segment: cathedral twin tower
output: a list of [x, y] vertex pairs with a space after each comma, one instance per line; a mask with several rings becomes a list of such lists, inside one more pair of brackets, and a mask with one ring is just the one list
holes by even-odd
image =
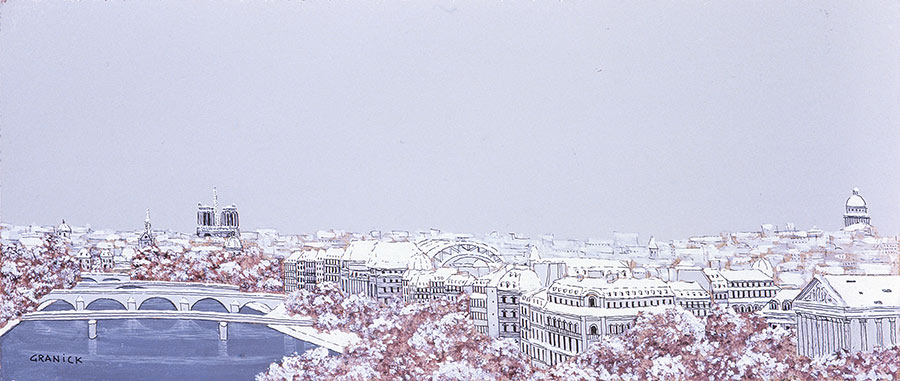
[[197, 227], [196, 234], [201, 237], [209, 237], [213, 236], [222, 237], [234, 237], [239, 236], [239, 215], [236, 206], [232, 205], [223, 208], [220, 215], [218, 211], [218, 201], [216, 189], [214, 187], [213, 191], [214, 195], [213, 206], [198, 204], [197, 223]]

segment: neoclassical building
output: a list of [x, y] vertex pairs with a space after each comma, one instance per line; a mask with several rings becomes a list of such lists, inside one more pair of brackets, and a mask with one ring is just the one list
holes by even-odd
[[847, 200], [845, 204], [844, 225], [846, 227], [857, 224], [870, 225], [870, 218], [868, 214], [867, 206], [866, 202], [859, 193], [859, 188], [853, 188], [851, 196]]
[[841, 351], [857, 352], [889, 347], [898, 345], [898, 320], [900, 320], [900, 275], [869, 275], [865, 276], [843, 275], [817, 275], [803, 289], [792, 304], [796, 319], [799, 354], [811, 357], [818, 357]]

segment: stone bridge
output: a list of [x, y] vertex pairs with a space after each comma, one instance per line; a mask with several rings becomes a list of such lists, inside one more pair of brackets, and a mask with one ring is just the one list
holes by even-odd
[[[237, 286], [218, 284], [121, 280], [116, 281], [102, 280], [98, 282], [82, 282], [68, 290], [57, 289], [44, 296], [37, 311], [23, 315], [21, 321], [88, 320], [88, 338], [95, 339], [98, 333], [97, 327], [100, 320], [137, 319], [205, 320], [218, 322], [218, 333], [221, 341], [228, 340], [228, 323], [262, 324], [288, 335], [337, 352], [343, 352], [345, 344], [336, 340], [327, 333], [318, 332], [313, 326], [313, 319], [306, 317], [289, 317], [282, 310], [271, 312], [283, 304], [284, 295], [264, 293], [242, 293]], [[175, 308], [160, 311], [158, 303], [152, 308], [142, 308], [150, 300], [165, 301]], [[62, 310], [44, 310], [50, 305], [60, 301], [69, 305], [72, 309]], [[241, 309], [248, 306], [263, 314], [241, 313]], [[204, 310], [194, 310], [198, 303], [205, 300], [216, 302], [205, 304]], [[215, 304], [219, 305], [218, 311], [208, 311]], [[99, 301], [108, 301], [101, 304], [93, 304]]]
[[52, 291], [40, 299], [41, 305], [45, 306], [60, 300], [70, 305], [75, 311], [96, 310], [94, 303], [101, 300], [117, 302], [123, 311], [141, 311], [148, 300], [162, 300], [169, 303], [178, 311], [192, 311], [199, 301], [210, 300], [220, 304], [222, 312], [237, 313], [244, 307], [249, 305], [263, 312], [268, 312], [283, 303], [284, 296], [280, 294], [258, 293], [241, 293], [236, 286], [215, 284], [143, 281], [118, 281], [94, 283], [82, 282], [74, 288], [66, 290], [58, 289]]

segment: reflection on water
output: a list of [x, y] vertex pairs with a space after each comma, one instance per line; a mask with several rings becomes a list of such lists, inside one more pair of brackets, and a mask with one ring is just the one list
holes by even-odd
[[[228, 323], [228, 341], [219, 340], [216, 321], [129, 319], [125, 320], [100, 320], [97, 327], [98, 339], [88, 340], [88, 321], [23, 321], [0, 339], [0, 380], [249, 380], [286, 354], [301, 353], [317, 346], [279, 333], [263, 325], [234, 323]], [[218, 311], [218, 303], [198, 304], [196, 310]], [[70, 309], [72, 306], [56, 303], [44, 310]], [[163, 309], [161, 304], [154, 307], [150, 304], [143, 309]], [[50, 362], [33, 361], [46, 357], [52, 358]]]

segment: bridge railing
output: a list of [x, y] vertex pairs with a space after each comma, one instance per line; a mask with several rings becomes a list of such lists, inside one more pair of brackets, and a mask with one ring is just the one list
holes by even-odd
[[219, 290], [240, 291], [239, 286], [227, 284], [215, 283], [186, 282], [153, 281], [133, 280], [129, 280], [118, 282], [79, 282], [74, 288], [97, 289], [112, 289], [121, 288], [129, 286], [140, 287], [173, 288], [179, 289], [184, 288], [193, 288], [200, 287]]

